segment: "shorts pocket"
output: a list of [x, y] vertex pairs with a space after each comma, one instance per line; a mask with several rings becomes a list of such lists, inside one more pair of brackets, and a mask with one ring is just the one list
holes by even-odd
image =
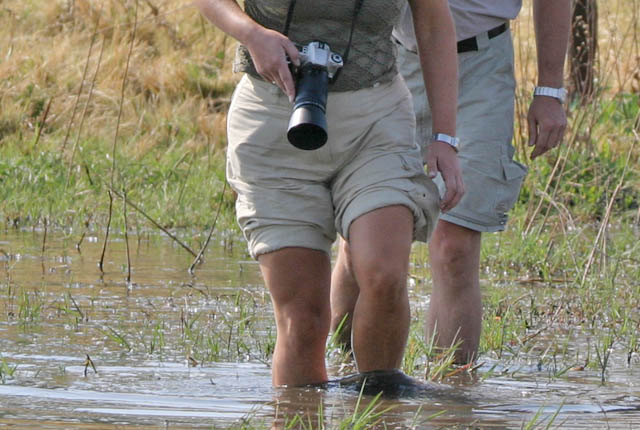
[[[466, 191], [460, 203], [445, 215], [464, 221], [468, 225], [479, 231], [496, 231], [503, 230], [508, 218], [507, 212], [513, 207], [518, 198], [522, 182], [527, 172], [527, 168], [523, 165], [512, 160], [508, 156], [492, 160], [488, 159], [482, 161], [475, 159], [465, 160], [462, 166], [464, 182]], [[442, 196], [445, 191], [445, 186], [440, 174], [435, 180]]]
[[518, 198], [522, 183], [528, 171], [526, 166], [514, 160], [503, 158], [501, 162], [502, 177], [496, 194], [495, 209], [497, 215], [501, 217], [505, 216], [507, 212], [513, 208]]

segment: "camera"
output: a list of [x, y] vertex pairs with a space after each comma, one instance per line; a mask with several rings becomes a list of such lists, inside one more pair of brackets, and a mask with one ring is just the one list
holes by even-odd
[[343, 58], [338, 54], [331, 52], [329, 45], [323, 42], [315, 41], [303, 46], [297, 46], [300, 53], [300, 65], [293, 73], [296, 84], [296, 93], [293, 110], [289, 123], [287, 134], [289, 142], [295, 147], [305, 150], [314, 150], [323, 146], [328, 141], [326, 116], [325, 116], [329, 82], [335, 78], [338, 71], [343, 65]]

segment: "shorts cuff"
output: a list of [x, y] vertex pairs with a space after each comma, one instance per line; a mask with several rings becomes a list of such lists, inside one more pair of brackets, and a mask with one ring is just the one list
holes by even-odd
[[498, 232], [506, 230], [506, 218], [504, 224], [493, 225], [478, 223], [468, 219], [457, 216], [454, 214], [448, 213], [446, 214], [441, 214], [439, 219], [476, 231], [486, 233]]
[[276, 251], [283, 248], [294, 247], [305, 248], [322, 251], [330, 255], [333, 240], [314, 230], [313, 227], [303, 227], [278, 225], [274, 226], [263, 227], [252, 230], [248, 239], [248, 247], [251, 257], [256, 260], [260, 255]]
[[418, 213], [417, 205], [409, 196], [403, 193], [399, 192], [392, 198], [386, 193], [375, 192], [367, 195], [362, 195], [352, 201], [342, 217], [340, 228], [340, 234], [347, 241], [349, 237], [349, 229], [351, 224], [358, 218], [366, 214], [375, 210], [391, 206], [403, 206], [408, 208], [413, 215], [414, 221], [414, 237], [416, 234], [416, 228], [423, 224], [422, 215]]

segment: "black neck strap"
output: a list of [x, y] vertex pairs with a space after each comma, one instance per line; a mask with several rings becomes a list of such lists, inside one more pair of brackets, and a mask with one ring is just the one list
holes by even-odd
[[[344, 64], [346, 64], [352, 42], [352, 40], [357, 20], [361, 9], [364, 2], [364, 0], [356, 0], [352, 17], [352, 22], [350, 32], [349, 39], [346, 50], [342, 56]], [[290, 4], [288, 10], [285, 26], [283, 33], [286, 37], [288, 35], [296, 3], [297, 0], [290, 0]]]

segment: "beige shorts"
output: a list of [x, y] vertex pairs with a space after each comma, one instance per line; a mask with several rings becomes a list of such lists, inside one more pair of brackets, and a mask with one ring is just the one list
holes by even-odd
[[[439, 218], [477, 231], [488, 232], [504, 230], [508, 217], [507, 213], [516, 202], [522, 182], [527, 172], [527, 167], [513, 160], [514, 150], [512, 145], [515, 85], [511, 33], [508, 31], [490, 40], [486, 34], [477, 37], [480, 50], [459, 54], [459, 93], [457, 133], [460, 138], [459, 158], [461, 165], [466, 192], [459, 204]], [[413, 96], [417, 125], [418, 144], [424, 147], [430, 140], [432, 134], [431, 125], [431, 114], [426, 95], [418, 58], [416, 54], [399, 47], [398, 66]], [[440, 192], [444, 192], [444, 183], [439, 175], [435, 180]]]
[[414, 214], [414, 238], [425, 242], [437, 222], [439, 199], [437, 187], [424, 173], [420, 149], [415, 143], [415, 122], [411, 97], [403, 81], [399, 76], [389, 83], [356, 91], [330, 93], [327, 102], [328, 142], [318, 150], [306, 151], [295, 148], [287, 140], [286, 133], [292, 107], [286, 96], [274, 85], [245, 75], [234, 92], [228, 118], [227, 180], [238, 195], [236, 202], [236, 216], [248, 243], [250, 253], [254, 257], [286, 247], [302, 247], [330, 252], [337, 233], [348, 239], [349, 227], [356, 218], [373, 210], [393, 205], [405, 205]]

